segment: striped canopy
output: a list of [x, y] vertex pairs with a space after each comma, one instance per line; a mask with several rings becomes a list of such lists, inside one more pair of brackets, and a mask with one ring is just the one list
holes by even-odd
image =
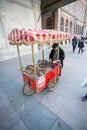
[[21, 29], [16, 28], [12, 29], [12, 30], [8, 36], [9, 43], [13, 45], [17, 44], [18, 45], [24, 44], [25, 45], [30, 45], [31, 42], [31, 44], [35, 43], [39, 44], [50, 43], [57, 42], [61, 40], [65, 40], [70, 39], [70, 35], [69, 33], [65, 33], [63, 32], [50, 29]]

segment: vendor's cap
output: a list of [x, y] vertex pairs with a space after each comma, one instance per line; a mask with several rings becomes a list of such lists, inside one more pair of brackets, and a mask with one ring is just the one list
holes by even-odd
[[52, 48], [54, 48], [58, 47], [58, 43], [54, 43], [52, 46]]

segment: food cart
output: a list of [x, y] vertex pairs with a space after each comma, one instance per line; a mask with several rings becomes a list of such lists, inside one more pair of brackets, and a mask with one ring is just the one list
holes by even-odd
[[[32, 94], [36, 91], [37, 92], [39, 92], [45, 88], [48, 87], [51, 91], [55, 89], [57, 81], [59, 76], [61, 76], [62, 67], [60, 63], [59, 58], [58, 60], [51, 63], [47, 60], [44, 60], [44, 56], [43, 54], [43, 59], [39, 60], [36, 64], [35, 62], [34, 45], [34, 44], [38, 44], [39, 46], [50, 43], [48, 44], [52, 45], [55, 41], [56, 42], [58, 43], [59, 41], [66, 40], [70, 39], [70, 34], [50, 29], [21, 29], [15, 28], [9, 33], [8, 38], [10, 45], [16, 45], [17, 47], [18, 56], [21, 70], [22, 72], [24, 82], [23, 89], [24, 94], [28, 96]], [[34, 64], [30, 64], [23, 68], [22, 66], [20, 53], [19, 48], [20, 44], [21, 45], [31, 46], [32, 58], [32, 63]]]

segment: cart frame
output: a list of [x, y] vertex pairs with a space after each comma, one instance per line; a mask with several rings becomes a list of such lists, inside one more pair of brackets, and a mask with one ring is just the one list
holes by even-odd
[[[56, 84], [59, 76], [61, 76], [62, 67], [59, 60], [57, 61], [57, 63], [56, 67], [52, 68], [52, 66], [49, 71], [48, 71], [44, 74], [38, 77], [37, 78], [36, 71], [36, 67], [34, 53], [34, 46], [33, 42], [34, 44], [35, 42], [39, 44], [45, 44], [49, 42], [50, 42], [51, 45], [52, 43], [56, 42], [58, 43], [60, 41], [65, 40], [70, 38], [70, 35], [69, 34], [65, 35], [65, 33], [61, 33], [60, 36], [60, 38], [58, 34], [57, 33], [59, 32], [52, 30], [44, 30], [42, 33], [40, 29], [41, 36], [41, 40], [40, 38], [39, 40], [40, 34], [39, 37], [38, 37], [38, 33], [37, 34], [38, 30], [33, 30], [35, 31], [32, 35], [31, 30], [29, 30], [27, 31], [25, 33], [25, 30], [13, 29], [11, 33], [9, 34], [8, 39], [10, 43], [11, 44], [15, 45], [16, 43], [18, 55], [20, 66], [22, 73], [24, 82], [23, 89], [24, 94], [28, 96], [32, 94], [36, 91], [36, 92], [40, 92], [40, 91], [48, 86], [49, 90], [53, 91], [56, 87]], [[19, 46], [19, 45], [23, 43], [23, 42], [26, 43], [32, 43], [29, 45], [31, 45], [32, 58], [34, 70], [34, 75], [30, 74], [26, 72], [25, 71], [22, 66], [20, 53]], [[16, 33], [19, 34], [21, 34], [23, 35], [20, 35], [20, 38], [19, 37], [19, 35], [16, 35]], [[43, 37], [43, 39], [47, 38], [44, 42], [42, 39]], [[58, 59], [59, 59], [59, 52], [58, 54]], [[58, 45], [58, 50], [59, 48], [59, 43]], [[67, 38], [64, 36], [68, 36]], [[43, 55], [43, 59], [44, 61], [44, 57]], [[38, 38], [38, 39], [33, 39], [36, 38]], [[35, 37], [35, 33], [36, 33], [36, 35]], [[29, 31], [29, 35], [28, 32], [28, 31]], [[49, 41], [48, 39], [49, 36]], [[22, 41], [21, 39], [22, 37]], [[22, 32], [23, 30], [23, 33]], [[34, 37], [33, 36], [34, 34]], [[30, 41], [27, 41], [28, 40]]]

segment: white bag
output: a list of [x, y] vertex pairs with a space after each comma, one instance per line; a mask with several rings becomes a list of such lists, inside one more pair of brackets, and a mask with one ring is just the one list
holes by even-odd
[[82, 83], [81, 86], [82, 87], [87, 87], [87, 76]]

